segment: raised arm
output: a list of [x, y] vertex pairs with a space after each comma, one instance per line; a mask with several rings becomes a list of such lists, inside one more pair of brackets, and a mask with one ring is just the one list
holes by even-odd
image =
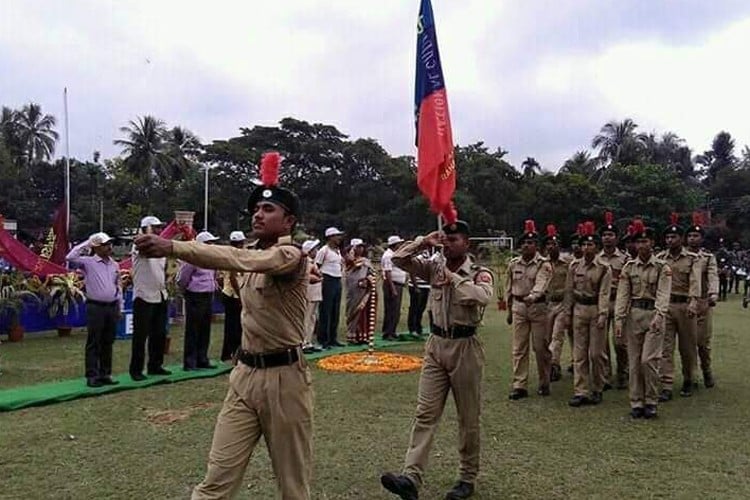
[[263, 273], [273, 275], [282, 275], [291, 273], [298, 269], [302, 255], [301, 250], [293, 245], [284, 245], [274, 246], [267, 249], [243, 249], [225, 246], [213, 246], [195, 242], [181, 242], [173, 241], [172, 254], [182, 260], [203, 268], [232, 270], [237, 271]]
[[90, 249], [90, 242], [88, 239], [72, 248], [69, 252], [65, 257], [67, 261], [76, 264], [83, 264], [87, 260], [85, 256], [81, 255], [84, 251]]
[[406, 241], [399, 249], [395, 251], [391, 259], [392, 263], [408, 273], [414, 274], [428, 282], [432, 281], [434, 266], [433, 262], [420, 259], [419, 255], [426, 247], [424, 241], [425, 237], [419, 236], [413, 241]]
[[476, 274], [474, 280], [467, 277], [463, 277], [455, 273], [450, 273], [450, 281], [457, 301], [462, 305], [475, 305], [486, 306], [490, 301], [494, 292], [494, 278], [490, 271], [483, 269]]

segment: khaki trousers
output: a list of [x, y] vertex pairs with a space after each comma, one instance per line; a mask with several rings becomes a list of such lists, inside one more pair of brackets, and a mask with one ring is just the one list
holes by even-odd
[[420, 376], [416, 414], [411, 432], [410, 443], [406, 455], [403, 473], [411, 478], [418, 488], [422, 485], [424, 472], [428, 463], [429, 454], [437, 428], [445, 406], [448, 392], [452, 392], [457, 412], [459, 425], [458, 438], [458, 448], [460, 459], [459, 480], [474, 484], [479, 470], [481, 381], [484, 363], [484, 351], [480, 341], [476, 336], [460, 339], [446, 339], [431, 334], [426, 344], [422, 370]]
[[607, 360], [606, 355], [606, 335], [604, 330], [597, 327], [598, 305], [589, 305], [575, 304], [573, 314], [574, 341], [573, 345], [574, 369], [574, 396], [590, 396], [589, 392], [602, 392], [604, 386]]
[[673, 390], [674, 374], [674, 357], [675, 341], [677, 340], [681, 360], [683, 380], [692, 382], [696, 363], [696, 318], [688, 318], [688, 303], [671, 303], [667, 315], [662, 357], [660, 369], [661, 375], [662, 389]]
[[706, 304], [700, 308], [701, 312], [697, 317], [696, 325], [697, 339], [698, 356], [700, 360], [700, 368], [704, 373], [711, 372], [711, 345], [713, 326], [713, 309]]
[[310, 371], [302, 358], [297, 364], [264, 369], [254, 369], [242, 364], [235, 367], [230, 376], [230, 387], [217, 420], [205, 478], [193, 491], [191, 500], [230, 499], [241, 485], [246, 466], [259, 439], [263, 435], [270, 457], [282, 500], [310, 500], [310, 484], [312, 461], [312, 427], [313, 397]]
[[308, 301], [305, 314], [305, 328], [304, 345], [312, 345], [319, 312], [320, 301]]
[[626, 335], [628, 347], [629, 371], [629, 391], [631, 408], [642, 407], [646, 405], [656, 405], [658, 401], [660, 385], [659, 368], [663, 348], [664, 330], [663, 324], [660, 331], [654, 331], [650, 330], [650, 323], [656, 311], [632, 308], [625, 323], [623, 335]]
[[[607, 325], [605, 331], [606, 341], [605, 345], [606, 369], [605, 378], [608, 383], [612, 384], [616, 381], [613, 376], [612, 355], [612, 344], [614, 347], [614, 358], [616, 361], [615, 373], [617, 380], [626, 380], [628, 376], [628, 353], [627, 340], [624, 335], [618, 339], [614, 334], [614, 306], [612, 305], [608, 316]], [[609, 341], [612, 336], [612, 342]]]
[[514, 301], [512, 306], [513, 324], [512, 355], [513, 359], [513, 374], [512, 389], [527, 389], [529, 365], [529, 344], [531, 340], [535, 354], [538, 370], [539, 386], [548, 386], [550, 382], [551, 360], [552, 356], [549, 348], [550, 340], [548, 336], [547, 317], [547, 306], [543, 302], [527, 306], [524, 302]]
[[572, 351], [573, 341], [572, 330], [567, 324], [567, 308], [563, 307], [562, 302], [556, 303], [552, 302], [548, 304], [548, 311], [547, 326], [549, 330], [548, 335], [551, 340], [549, 345], [549, 349], [551, 353], [551, 364], [560, 366], [565, 336], [567, 331]]

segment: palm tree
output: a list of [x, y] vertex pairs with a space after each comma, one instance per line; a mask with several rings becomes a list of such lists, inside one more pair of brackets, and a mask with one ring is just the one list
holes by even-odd
[[167, 130], [164, 122], [152, 116], [146, 115], [135, 121], [131, 120], [128, 126], [119, 128], [121, 132], [126, 134], [127, 138], [115, 140], [114, 144], [123, 147], [122, 152], [125, 156], [124, 163], [126, 169], [133, 174], [145, 177], [149, 181], [157, 180], [171, 182], [173, 175], [173, 162], [167, 151], [167, 145], [165, 141]]
[[41, 106], [35, 103], [29, 103], [16, 113], [16, 136], [24, 155], [28, 161], [42, 161], [50, 159], [54, 155], [55, 145], [60, 135], [54, 130], [56, 122], [55, 116], [43, 114]]
[[522, 169], [522, 173], [523, 177], [528, 179], [533, 177], [542, 172], [540, 165], [536, 159], [532, 157], [528, 157], [521, 163]]
[[596, 175], [599, 169], [599, 158], [591, 158], [590, 153], [587, 151], [581, 150], [576, 152], [572, 157], [567, 160], [561, 168], [559, 172], [570, 174], [576, 174], [584, 176], [592, 180]]
[[197, 159], [201, 152], [202, 148], [199, 138], [186, 128], [177, 126], [168, 131], [165, 139], [167, 152], [173, 164], [173, 172], [177, 178], [183, 178], [185, 171], [197, 163]]
[[599, 134], [595, 136], [592, 142], [592, 147], [599, 150], [599, 158], [602, 163], [629, 163], [638, 159], [638, 155], [643, 145], [641, 137], [636, 136], [635, 132], [638, 126], [632, 119], [627, 118], [621, 122], [611, 121], [605, 124], [601, 129]]
[[696, 155], [695, 162], [704, 166], [703, 172], [707, 175], [706, 181], [710, 184], [713, 183], [720, 172], [727, 169], [731, 169], [735, 167], [737, 159], [734, 153], [735, 142], [730, 133], [725, 131], [721, 131], [714, 137], [710, 151], [705, 151], [703, 155]]

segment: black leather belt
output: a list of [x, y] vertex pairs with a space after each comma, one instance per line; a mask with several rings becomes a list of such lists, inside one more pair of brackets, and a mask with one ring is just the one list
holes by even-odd
[[448, 328], [447, 330], [437, 326], [433, 325], [431, 331], [435, 335], [445, 338], [453, 339], [470, 337], [476, 334], [476, 326], [459, 325], [455, 325]]
[[651, 299], [632, 299], [631, 302], [632, 307], [640, 309], [649, 310], [655, 310], [655, 301]]
[[298, 346], [284, 350], [264, 353], [253, 353], [240, 349], [237, 354], [237, 359], [246, 365], [252, 368], [258, 368], [262, 369], [290, 365], [296, 363], [300, 358]]
[[680, 295], [672, 294], [670, 296], [670, 303], [686, 303], [689, 301], [689, 297], [684, 295]]
[[547, 296], [549, 302], [557, 303], [562, 302], [564, 298], [564, 294], [551, 294]]
[[598, 303], [598, 298], [596, 297], [587, 297], [581, 296], [579, 297], [575, 297], [574, 301], [575, 299], [576, 304], [584, 305], [589, 306], [597, 305]]
[[[546, 295], [542, 295], [533, 301], [533, 303], [542, 303], [546, 301]], [[512, 296], [515, 301], [524, 302], [524, 300], [526, 296], [522, 296], [514, 295]]]
[[109, 307], [118, 305], [120, 303], [117, 300], [109, 302], [99, 301], [87, 298], [86, 301], [87, 304], [96, 305], [105, 307]]

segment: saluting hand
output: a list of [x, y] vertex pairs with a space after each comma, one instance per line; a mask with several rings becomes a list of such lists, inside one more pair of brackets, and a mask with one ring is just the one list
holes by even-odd
[[439, 231], [433, 231], [424, 237], [422, 241], [423, 245], [431, 246], [433, 247], [442, 245], [445, 236], [443, 232]]
[[155, 258], [162, 257], [166, 257], [170, 255], [172, 251], [172, 241], [152, 234], [137, 235], [134, 242], [139, 254], [145, 257], [150, 257]]

